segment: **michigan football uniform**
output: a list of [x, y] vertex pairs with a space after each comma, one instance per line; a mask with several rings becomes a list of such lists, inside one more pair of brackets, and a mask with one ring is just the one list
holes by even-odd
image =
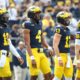
[[[56, 33], [61, 35], [61, 37], [58, 48], [59, 48], [60, 55], [62, 59], [63, 62], [63, 66], [59, 66], [58, 62], [58, 58], [56, 56], [54, 60], [55, 61], [55, 65], [54, 74], [55, 76], [61, 79], [62, 75], [64, 74], [65, 77], [72, 77], [73, 71], [72, 63], [71, 59], [69, 59], [70, 65], [71, 66], [67, 68], [68, 56], [69, 54], [70, 56], [70, 42], [69, 44], [70, 40], [70, 32], [68, 28], [65, 28], [61, 26], [60, 27], [56, 27], [55, 32]], [[53, 42], [54, 44], [54, 41]]]
[[31, 30], [30, 31], [30, 44], [33, 56], [34, 56], [36, 61], [37, 67], [38, 68], [33, 68], [31, 62], [29, 54], [27, 60], [28, 58], [28, 61], [30, 72], [31, 75], [34, 76], [39, 74], [40, 70], [40, 68], [43, 73], [44, 74], [49, 73], [51, 71], [50, 66], [48, 60], [45, 55], [44, 55], [42, 46], [41, 45], [41, 40], [42, 28], [42, 24], [40, 21], [38, 24], [30, 21], [26, 21], [24, 24], [25, 29]]
[[[8, 54], [9, 50], [9, 44], [8, 40], [9, 34], [9, 29], [8, 31], [7, 27], [4, 27], [0, 26], [0, 56], [1, 58], [2, 52], [1, 50], [6, 50]], [[7, 56], [5, 64], [3, 67], [0, 67], [0, 77], [10, 77], [11, 75], [10, 67], [9, 58]]]
[[[76, 32], [76, 34], [75, 45], [79, 45], [80, 47], [80, 28], [79, 26]], [[76, 73], [76, 77], [79, 78], [80, 78], [80, 69], [77, 69]]]

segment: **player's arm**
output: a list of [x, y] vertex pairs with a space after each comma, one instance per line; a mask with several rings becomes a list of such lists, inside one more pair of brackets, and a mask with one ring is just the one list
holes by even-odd
[[41, 42], [42, 40], [42, 45], [46, 48], [50, 47], [49, 46], [45, 39], [44, 35], [43, 34], [42, 32], [41, 39], [42, 39]]
[[31, 61], [32, 61], [32, 65], [35, 69], [36, 66], [37, 68], [35, 58], [32, 53], [30, 43], [30, 30], [28, 29], [24, 29], [23, 34], [24, 32], [24, 37], [26, 48], [30, 57]]
[[23, 35], [26, 47], [26, 48], [28, 52], [29, 56], [33, 56], [31, 49], [30, 40], [30, 29], [29, 25], [30, 27], [29, 23], [24, 22], [22, 25], [23, 29]]
[[55, 35], [54, 33], [53, 41], [53, 45], [54, 51], [58, 60], [60, 66], [63, 66], [63, 62], [61, 56], [60, 55], [59, 48], [58, 48], [61, 38], [62, 34], [61, 36], [61, 32], [60, 29], [57, 29]]
[[53, 38], [53, 45], [54, 51], [57, 57], [60, 57], [59, 50], [59, 48], [58, 48], [61, 37], [61, 35], [57, 33], [56, 32]]
[[13, 45], [10, 39], [8, 39], [9, 43], [9, 46], [10, 50], [14, 56], [16, 56], [20, 63], [23, 64], [24, 61], [23, 60]]
[[80, 32], [78, 32], [76, 33], [75, 46], [75, 52], [77, 60], [80, 60], [80, 53], [79, 55], [80, 47], [80, 39], [79, 35], [80, 37]]
[[[76, 65], [78, 69], [80, 69], [80, 39], [75, 39], [75, 54], [76, 54], [76, 57], [75, 58], [76, 58]], [[75, 60], [75, 59], [74, 59]], [[75, 61], [74, 61], [75, 62]]]
[[53, 50], [51, 46], [49, 46], [43, 34], [43, 32], [41, 36], [42, 44], [42, 45], [50, 51], [50, 52], [51, 57], [53, 54]]
[[79, 52], [80, 48], [80, 45], [75, 45], [75, 52], [77, 60], [80, 60], [80, 56]]
[[80, 53], [79, 55], [80, 49], [80, 39], [75, 39], [75, 52], [77, 60], [79, 60], [80, 63]]
[[76, 59], [77, 64], [77, 68], [80, 69], [80, 20], [77, 24], [77, 29], [75, 42], [75, 51], [76, 57], [77, 61]]
[[24, 37], [25, 43], [29, 56], [33, 56], [31, 49], [30, 42], [30, 30], [28, 29], [24, 29], [23, 33], [24, 31]]

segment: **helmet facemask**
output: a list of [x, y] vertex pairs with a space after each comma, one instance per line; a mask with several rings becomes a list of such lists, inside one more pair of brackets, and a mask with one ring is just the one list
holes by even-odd
[[39, 21], [41, 18], [41, 12], [36, 12], [38, 13], [34, 13], [34, 18], [33, 18], [36, 22], [40, 22]]
[[64, 21], [65, 24], [63, 25], [68, 26], [69, 26], [70, 22], [70, 20], [71, 19], [68, 18], [64, 19]]

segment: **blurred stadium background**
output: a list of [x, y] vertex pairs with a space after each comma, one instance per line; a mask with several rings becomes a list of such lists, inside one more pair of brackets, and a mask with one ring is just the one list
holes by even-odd
[[[22, 27], [23, 29], [22, 23], [27, 20], [29, 20], [27, 16], [27, 11], [29, 7], [30, 6], [34, 5], [39, 6], [42, 10], [42, 17], [43, 29], [45, 37], [48, 43], [52, 46], [52, 39], [54, 34], [54, 30], [57, 23], [56, 22], [56, 14], [60, 11], [67, 11], [71, 13], [71, 22], [69, 26], [68, 27], [70, 28], [71, 32], [71, 55], [73, 60], [75, 53], [74, 46], [75, 34], [77, 26], [77, 22], [80, 18], [80, 0], [0, 0], [0, 8], [6, 8], [8, 10], [9, 16], [9, 23], [8, 23], [10, 27], [9, 26], [11, 34], [11, 39], [13, 44], [17, 49], [19, 41], [25, 41], [23, 40], [23, 36], [22, 31], [23, 33]], [[12, 76], [12, 80], [22, 80], [20, 79], [16, 79], [14, 78], [13, 67], [15, 62], [13, 58], [13, 57], [12, 55], [11, 62], [11, 69], [13, 74]], [[51, 63], [52, 72], [53, 74], [53, 63], [52, 56], [51, 58], [48, 54], [48, 52], [46, 49], [45, 52], [46, 55], [49, 59]], [[26, 66], [27, 70], [26, 69], [27, 74], [26, 75], [26, 79], [24, 80], [29, 80], [28, 78], [30, 77], [28, 69], [28, 66]], [[42, 73], [41, 75], [40, 73], [39, 78], [38, 80], [42, 80], [41, 77], [42, 77]], [[24, 54], [25, 52], [25, 47], [24, 49]], [[27, 60], [26, 61], [27, 63]]]

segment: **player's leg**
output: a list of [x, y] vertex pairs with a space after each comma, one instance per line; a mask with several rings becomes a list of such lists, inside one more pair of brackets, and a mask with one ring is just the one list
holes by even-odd
[[[39, 72], [39, 68], [33, 68], [31, 62], [32, 61], [27, 61], [29, 62], [29, 66], [30, 76], [31, 76], [30, 80], [37, 80], [37, 79]], [[29, 60], [29, 59], [28, 58], [28, 60]]]
[[[59, 66], [55, 66], [54, 71], [54, 76], [53, 80], [61, 80], [64, 72], [63, 69], [64, 71], [64, 67]], [[58, 65], [57, 62], [56, 65]]]
[[51, 71], [50, 64], [47, 57], [46, 57], [44, 53], [40, 53], [39, 56], [40, 54], [40, 68], [44, 75], [45, 80], [51, 80]]
[[80, 70], [78, 68], [76, 71], [76, 79], [74, 80], [80, 80]]
[[[65, 66], [64, 75], [65, 76], [65, 80], [72, 80], [72, 76], [73, 76], [73, 64], [72, 63], [71, 57], [69, 61], [70, 62], [70, 66], [68, 67], [68, 66]], [[66, 62], [66, 63], [68, 63]], [[67, 58], [68, 59], [68, 58]], [[68, 60], [67, 60], [68, 61]]]
[[5, 66], [2, 68], [0, 68], [0, 77], [5, 78], [2, 80], [6, 79], [4, 80], [10, 80], [11, 78], [11, 74], [10, 65], [10, 61], [8, 56], [6, 59], [6, 61]]
[[76, 78], [75, 80], [80, 80], [80, 78]]
[[56, 56], [54, 59], [55, 64], [54, 69], [54, 76], [53, 80], [61, 80], [64, 73], [65, 66], [67, 57], [66, 58], [67, 54], [65, 53], [60, 53], [60, 57], [61, 57], [63, 62], [63, 66], [60, 66], [58, 60], [58, 58]]
[[44, 78], [46, 79], [43, 80], [52, 80], [51, 73], [51, 72], [44, 74]]
[[32, 51], [34, 58], [35, 56], [36, 65], [37, 63], [37, 68], [34, 68], [32, 65], [32, 63], [29, 55], [27, 55], [27, 59], [29, 67], [30, 74], [31, 78], [31, 80], [37, 80], [38, 75], [40, 71], [39, 67], [40, 69], [40, 58], [38, 53], [38, 49], [37, 48], [33, 48]]
[[31, 79], [29, 80], [37, 80], [37, 77], [39, 76], [32, 76], [31, 74]]
[[2, 77], [0, 77], [0, 80], [2, 80]]

